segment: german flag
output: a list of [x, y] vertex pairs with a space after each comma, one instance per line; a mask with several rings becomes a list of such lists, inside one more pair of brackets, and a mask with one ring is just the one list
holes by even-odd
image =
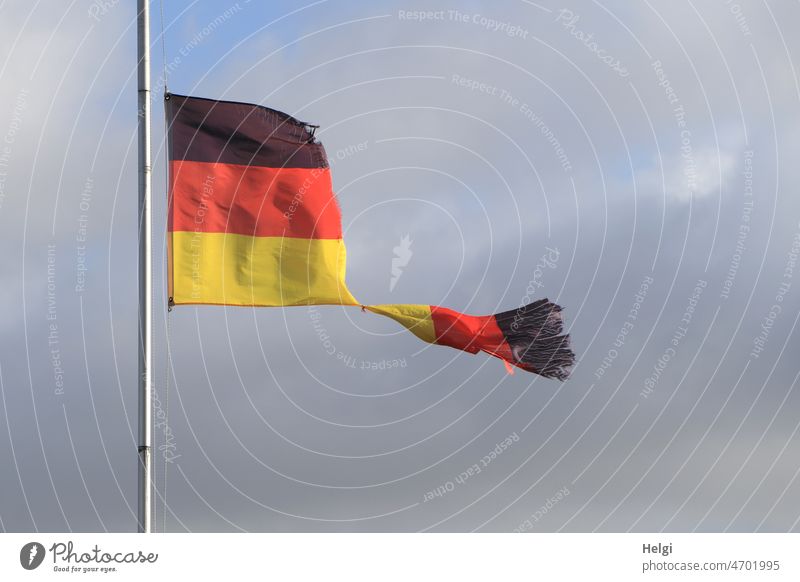
[[170, 193], [168, 220], [169, 292], [172, 304], [207, 304], [253, 306], [284, 306], [318, 304], [358, 305], [344, 284], [346, 259], [339, 208], [332, 190], [330, 171], [324, 147], [313, 138], [314, 128], [286, 114], [255, 105], [170, 95], [166, 102], [169, 127], [169, 159]]
[[[169, 305], [202, 304], [246, 306], [287, 306], [321, 304], [360, 306], [345, 284], [346, 252], [342, 237], [341, 216], [331, 182], [329, 166], [324, 148], [314, 135], [316, 128], [287, 114], [261, 106], [169, 94], [166, 103], [169, 145], [168, 281]], [[394, 319], [424, 341], [473, 353], [483, 351], [521, 369], [564, 381], [575, 359], [567, 335], [563, 335], [561, 308], [545, 298], [514, 310], [490, 316], [468, 316], [442, 307], [423, 305], [374, 305], [361, 308]]]

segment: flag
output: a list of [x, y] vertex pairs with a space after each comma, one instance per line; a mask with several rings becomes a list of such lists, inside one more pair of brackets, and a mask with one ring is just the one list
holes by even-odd
[[[287, 114], [257, 105], [170, 94], [166, 100], [169, 152], [168, 253], [168, 289], [170, 305], [203, 304], [246, 306], [360, 305], [345, 285], [346, 251], [342, 236], [341, 213], [332, 187], [330, 170], [324, 147], [315, 137], [316, 126], [302, 122]], [[543, 299], [497, 315], [471, 316], [438, 306], [401, 304], [361, 306], [365, 310], [394, 319], [422, 340], [472, 353], [485, 352], [523, 370], [564, 381], [574, 361], [568, 335], [563, 335], [562, 307]]]
[[358, 305], [344, 283], [346, 256], [342, 235], [340, 210], [332, 191], [330, 171], [323, 146], [313, 138], [313, 129], [283, 113], [253, 105], [171, 95], [166, 103], [169, 128], [169, 151], [170, 197], [168, 215], [168, 247], [169, 293], [173, 304], [209, 304], [251, 306], [284, 306], [318, 304]]

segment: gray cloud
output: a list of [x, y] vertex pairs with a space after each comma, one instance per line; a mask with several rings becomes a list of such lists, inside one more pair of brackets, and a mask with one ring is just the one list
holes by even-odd
[[[178, 308], [171, 315], [171, 369], [167, 368], [163, 289], [164, 165], [161, 95], [155, 95], [156, 353], [157, 419], [157, 527], [180, 531], [628, 531], [782, 531], [798, 529], [796, 326], [800, 296], [796, 283], [800, 206], [792, 192], [798, 183], [797, 38], [788, 32], [798, 8], [787, 3], [753, 6], [677, 4], [575, 3], [568, 6], [473, 2], [431, 8], [420, 2], [371, 4], [368, 8], [332, 1], [313, 5], [198, 2], [166, 7], [169, 88], [179, 93], [263, 103], [320, 124], [343, 211], [350, 288], [361, 301], [440, 304], [471, 313], [490, 313], [519, 306], [529, 286], [563, 305], [580, 363], [564, 385], [521, 373], [508, 377], [498, 361], [423, 344], [388, 320], [340, 307], [276, 309]], [[0, 527], [6, 531], [126, 531], [135, 528], [136, 346], [135, 16], [128, 5], [118, 4], [94, 18], [85, 7], [48, 2], [0, 7], [1, 141], [12, 132], [0, 206], [5, 249], [0, 258], [4, 278], [0, 396]], [[409, 234], [414, 252], [394, 290], [390, 290], [393, 248]], [[401, 18], [398, 11], [443, 10], [441, 19], [422, 22]], [[536, 263], [549, 246], [560, 251], [556, 266], [536, 274]], [[512, 434], [519, 438], [484, 466], [481, 460]], [[653, 278], [634, 320], [630, 315], [644, 279]], [[153, 72], [159, 76], [163, 61], [156, 43]], [[689, 301], [699, 280], [706, 284], [694, 305]], [[602, 59], [617, 59], [626, 76]]]

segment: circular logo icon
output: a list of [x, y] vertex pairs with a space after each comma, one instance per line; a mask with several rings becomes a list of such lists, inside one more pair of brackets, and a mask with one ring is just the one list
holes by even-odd
[[23, 546], [20, 552], [20, 562], [23, 568], [27, 570], [32, 570], [41, 565], [45, 557], [45, 549], [43, 545], [37, 542], [29, 542]]

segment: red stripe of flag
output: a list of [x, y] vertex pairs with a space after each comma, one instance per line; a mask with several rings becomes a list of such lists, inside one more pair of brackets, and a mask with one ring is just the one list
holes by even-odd
[[331, 178], [328, 168], [271, 168], [256, 166], [251, 167], [231, 164], [182, 161], [171, 161], [170, 166], [172, 208], [169, 214], [169, 231], [230, 233], [252, 236], [282, 236], [296, 238], [337, 239], [342, 238], [340, 211], [332, 193]]
[[505, 359], [511, 359], [511, 350], [502, 331], [497, 324], [494, 315], [486, 316], [475, 316], [463, 314], [450, 309], [431, 305], [431, 315], [436, 335], [436, 343], [473, 353], [484, 351]]

